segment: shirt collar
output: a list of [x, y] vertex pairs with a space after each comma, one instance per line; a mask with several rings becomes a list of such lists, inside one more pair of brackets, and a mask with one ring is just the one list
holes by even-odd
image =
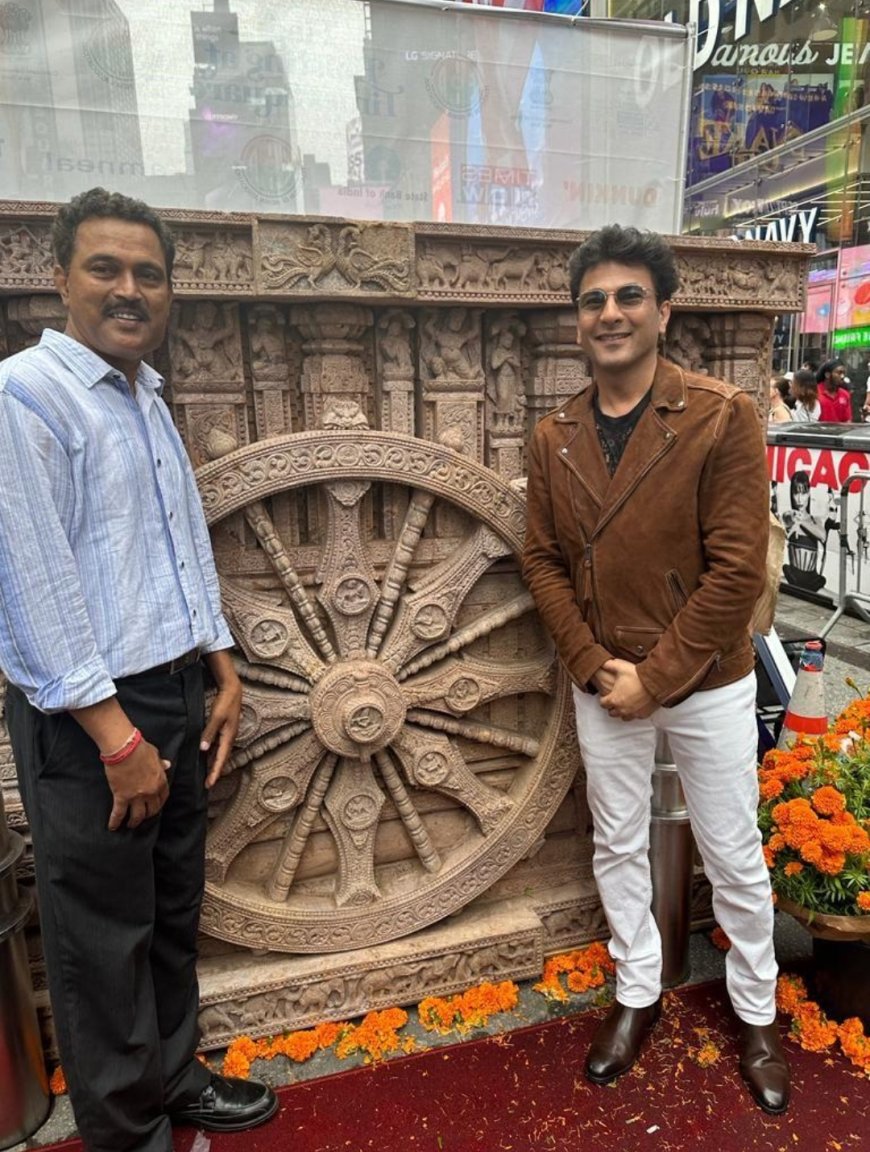
[[[43, 331], [40, 344], [59, 357], [73, 375], [86, 387], [90, 389], [102, 381], [113, 378], [117, 371], [97, 354], [78, 341], [64, 333], [48, 328]], [[163, 393], [164, 379], [149, 365], [143, 361], [137, 370], [136, 385], [159, 395]]]

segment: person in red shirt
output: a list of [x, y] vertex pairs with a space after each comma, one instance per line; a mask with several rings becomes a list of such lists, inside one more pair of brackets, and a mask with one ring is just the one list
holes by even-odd
[[852, 419], [851, 393], [844, 387], [845, 367], [841, 359], [831, 359], [822, 364], [817, 373], [817, 380], [819, 384], [818, 396], [821, 407], [820, 422], [851, 423]]

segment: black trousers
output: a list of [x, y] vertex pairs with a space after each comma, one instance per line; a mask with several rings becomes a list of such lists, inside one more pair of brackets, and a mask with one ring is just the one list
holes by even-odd
[[32, 832], [43, 943], [58, 1045], [79, 1132], [89, 1152], [171, 1152], [172, 1140], [167, 1111], [198, 1096], [210, 1073], [196, 1060], [198, 999], [196, 939], [203, 888], [206, 817], [205, 764], [199, 746], [204, 719], [203, 669], [198, 663], [174, 675], [144, 673], [118, 682], [118, 700], [132, 721], [171, 764], [169, 798], [160, 813], [132, 830], [107, 831], [112, 798], [96, 746], [68, 713], [40, 714], [12, 684], [7, 690], [7, 721], [25, 809]]

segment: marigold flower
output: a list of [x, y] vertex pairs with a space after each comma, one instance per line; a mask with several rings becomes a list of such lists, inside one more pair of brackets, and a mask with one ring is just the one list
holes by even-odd
[[52, 1094], [56, 1096], [65, 1094], [68, 1088], [64, 1073], [62, 1068], [59, 1064], [54, 1070], [49, 1081], [49, 1086]]
[[728, 951], [731, 946], [731, 942], [728, 936], [720, 926], [716, 925], [710, 935], [711, 943], [717, 948], [722, 951]]
[[870, 912], [870, 891], [865, 891], [858, 894], [856, 902], [860, 912]]
[[826, 785], [816, 790], [812, 796], [812, 806], [819, 813], [823, 815], [831, 815], [845, 810], [846, 804], [845, 798], [842, 793], [830, 785]]
[[784, 874], [788, 877], [800, 874], [803, 870], [803, 865], [797, 861], [793, 861], [786, 864], [784, 870]]

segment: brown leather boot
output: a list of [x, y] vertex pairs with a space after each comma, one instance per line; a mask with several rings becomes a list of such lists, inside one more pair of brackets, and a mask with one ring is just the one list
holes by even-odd
[[631, 1008], [615, 1002], [595, 1033], [586, 1061], [585, 1072], [588, 1079], [596, 1084], [605, 1085], [629, 1070], [636, 1060], [644, 1041], [655, 1025], [661, 1015], [661, 997], [651, 1005], [641, 1008]]
[[740, 1055], [739, 1067], [754, 1099], [765, 1112], [772, 1114], [783, 1114], [788, 1107], [790, 1091], [790, 1079], [788, 1062], [780, 1041], [779, 1030], [776, 1022], [764, 1026], [754, 1025], [740, 1021], [739, 1051]]

